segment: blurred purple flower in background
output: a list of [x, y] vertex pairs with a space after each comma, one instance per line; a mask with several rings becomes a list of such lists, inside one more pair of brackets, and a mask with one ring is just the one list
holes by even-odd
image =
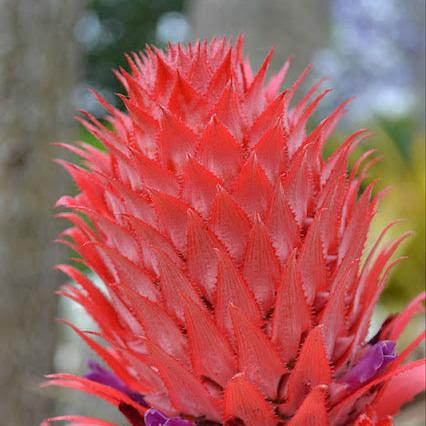
[[332, 0], [331, 5], [331, 38], [329, 47], [318, 52], [315, 60], [321, 72], [331, 77], [336, 85], [339, 97], [357, 93], [358, 100], [352, 107], [352, 114], [356, 114], [358, 119], [364, 119], [374, 113], [390, 117], [397, 117], [412, 112], [416, 107], [425, 110], [420, 104], [425, 102], [423, 96], [425, 35], [424, 16], [418, 12], [425, 9], [424, 0], [413, 0], [409, 2], [403, 2], [396, 0], [361, 0], [355, 3], [347, 0]]

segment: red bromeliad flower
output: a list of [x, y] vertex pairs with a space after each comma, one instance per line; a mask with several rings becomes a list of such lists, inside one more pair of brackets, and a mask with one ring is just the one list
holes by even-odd
[[[85, 160], [85, 168], [63, 162], [82, 192], [75, 197], [64, 196], [58, 203], [74, 211], [60, 214], [74, 224], [65, 233], [68, 242], [105, 284], [107, 294], [102, 293], [85, 275], [70, 266], [60, 266], [76, 283], [64, 287], [61, 294], [81, 304], [100, 326], [96, 334], [74, 328], [111, 370], [91, 361], [89, 374], [82, 378], [64, 374], [50, 375], [50, 383], [95, 394], [117, 406], [132, 426], [237, 425], [255, 426], [298, 425], [391, 425], [391, 416], [425, 387], [424, 360], [404, 363], [423, 335], [397, 356], [394, 344], [413, 315], [422, 310], [422, 294], [401, 313], [390, 318], [370, 342], [366, 338], [373, 311], [393, 264], [391, 257], [404, 236], [383, 246], [379, 241], [361, 262], [370, 223], [375, 214], [380, 195], [372, 196], [374, 183], [360, 189], [368, 168], [376, 161], [366, 152], [348, 173], [348, 156], [366, 135], [364, 129], [353, 134], [325, 161], [322, 152], [325, 143], [345, 110], [346, 101], [308, 133], [306, 122], [328, 90], [319, 92], [321, 81], [297, 102], [291, 102], [308, 69], [284, 92], [278, 93], [289, 64], [266, 82], [270, 54], [255, 75], [244, 55], [241, 37], [234, 46], [224, 38], [187, 46], [171, 45], [166, 53], [152, 47], [128, 59], [131, 71], [117, 73], [128, 94], [122, 97], [127, 112], [118, 111], [97, 95], [108, 112], [113, 131], [86, 112], [82, 123], [106, 147], [106, 153], [86, 144], [67, 147]], [[69, 420], [75, 424], [111, 426], [109, 422], [68, 415], [54, 420]], [[92, 228], [80, 214], [90, 219]]]

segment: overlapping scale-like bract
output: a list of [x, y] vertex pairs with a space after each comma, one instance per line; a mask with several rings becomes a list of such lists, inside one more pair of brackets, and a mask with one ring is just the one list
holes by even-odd
[[[85, 390], [115, 404], [133, 426], [160, 424], [243, 424], [247, 426], [276, 425], [390, 425], [388, 418], [424, 387], [423, 361], [406, 364], [388, 352], [385, 366], [370, 348], [383, 340], [395, 341], [411, 317], [422, 308], [422, 297], [386, 323], [373, 341], [366, 341], [371, 316], [392, 264], [391, 257], [401, 240], [377, 247], [361, 262], [368, 231], [381, 195], [373, 195], [374, 183], [361, 190], [367, 169], [374, 161], [367, 152], [348, 172], [348, 158], [366, 134], [362, 130], [350, 136], [325, 160], [322, 148], [345, 110], [346, 101], [309, 132], [305, 124], [327, 92], [318, 84], [297, 102], [294, 95], [309, 70], [283, 92], [279, 92], [289, 64], [268, 80], [266, 74], [271, 54], [255, 74], [244, 57], [242, 37], [234, 45], [224, 38], [184, 46], [171, 44], [165, 53], [153, 47], [129, 57], [130, 72], [121, 69], [117, 75], [128, 93], [122, 97], [126, 112], [119, 111], [96, 95], [107, 111], [112, 130], [86, 112], [80, 121], [106, 148], [100, 151], [86, 144], [67, 147], [83, 159], [83, 166], [64, 163], [81, 191], [76, 197], [64, 196], [57, 204], [73, 211], [62, 215], [73, 223], [62, 238], [104, 282], [106, 295], [75, 268], [61, 266], [76, 284], [65, 286], [61, 293], [81, 304], [98, 324], [102, 345], [92, 334], [77, 330], [116, 375], [121, 387], [92, 379], [61, 374], [52, 376], [50, 383]], [[97, 420], [67, 416], [77, 424], [108, 424]], [[364, 364], [366, 373], [354, 378]], [[130, 398], [136, 391], [143, 399]]]

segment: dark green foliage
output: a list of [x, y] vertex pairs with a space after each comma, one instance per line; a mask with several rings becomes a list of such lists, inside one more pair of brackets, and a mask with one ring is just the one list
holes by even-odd
[[183, 0], [93, 0], [88, 3], [87, 16], [91, 16], [101, 24], [101, 33], [93, 42], [87, 44], [83, 43], [86, 51], [86, 79], [89, 85], [99, 88], [106, 88], [113, 93], [123, 91], [110, 69], [125, 65], [124, 53], [142, 50], [146, 43], [155, 43], [155, 30], [159, 17], [164, 13], [171, 11], [181, 11], [183, 7]]

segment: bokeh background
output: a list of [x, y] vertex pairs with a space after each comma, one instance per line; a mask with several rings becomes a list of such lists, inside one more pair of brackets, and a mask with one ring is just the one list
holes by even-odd
[[[126, 67], [124, 53], [143, 49], [146, 42], [165, 47], [169, 41], [182, 42], [218, 34], [246, 33], [247, 51], [257, 67], [272, 45], [277, 46], [272, 67], [277, 68], [289, 56], [296, 57], [289, 82], [310, 62], [315, 66], [311, 79], [327, 75], [334, 90], [323, 104], [320, 114], [326, 113], [345, 98], [355, 95], [350, 114], [345, 118], [332, 143], [337, 145], [346, 133], [368, 125], [375, 133], [363, 149], [377, 147], [385, 158], [369, 172], [371, 179], [380, 176], [382, 186], [391, 185], [392, 190], [382, 203], [380, 214], [371, 232], [371, 239], [391, 218], [406, 218], [395, 229], [396, 234], [412, 228], [416, 235], [404, 244], [398, 252], [409, 257], [393, 273], [378, 310], [372, 329], [390, 312], [397, 310], [424, 287], [425, 259], [425, 5], [424, 0], [197, 0], [0, 0], [0, 423], [9, 426], [38, 425], [43, 417], [57, 413], [84, 413], [121, 421], [105, 404], [71, 391], [40, 390], [39, 385], [43, 375], [53, 371], [84, 372], [88, 351], [72, 334], [54, 322], [55, 317], [66, 316], [85, 328], [91, 328], [90, 320], [76, 307], [59, 300], [53, 295], [65, 279], [51, 268], [56, 263], [65, 261], [68, 252], [52, 242], [63, 224], [53, 218], [55, 201], [61, 193], [71, 193], [76, 190], [62, 171], [51, 162], [52, 158], [62, 155], [49, 142], [91, 138], [71, 119], [77, 109], [83, 108], [102, 118], [103, 112], [87, 89], [93, 86], [110, 101], [121, 107], [113, 93], [122, 91], [112, 72], [112, 68]], [[424, 425], [424, 405], [420, 397], [398, 416], [396, 425]], [[424, 324], [424, 318], [419, 318], [407, 333], [416, 333]]]

